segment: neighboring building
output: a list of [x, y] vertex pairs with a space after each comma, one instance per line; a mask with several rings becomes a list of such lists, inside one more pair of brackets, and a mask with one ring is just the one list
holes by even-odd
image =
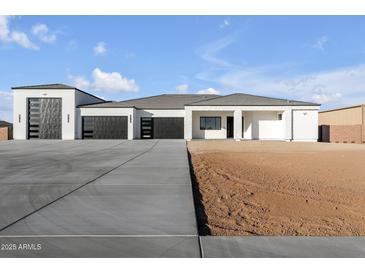
[[214, 95], [186, 94], [165, 94], [118, 102], [112, 102], [106, 101], [72, 87], [60, 84], [20, 87], [13, 88], [14, 96], [14, 139], [28, 139], [32, 138], [51, 139], [141, 139], [149, 138], [160, 139], [220, 139], [253, 140], [317, 141], [318, 135], [318, 112], [320, 105], [313, 103], [272, 98], [239, 93], [224, 96]]
[[365, 143], [365, 128], [364, 124], [365, 118], [365, 105], [356, 105], [347, 107], [328, 110], [323, 111], [319, 112], [319, 123], [320, 127], [319, 134], [320, 140], [325, 142], [348, 143]]
[[13, 138], [12, 136], [13, 128], [11, 123], [5, 121], [1, 121], [0, 119], [0, 141], [3, 140], [9, 140]]

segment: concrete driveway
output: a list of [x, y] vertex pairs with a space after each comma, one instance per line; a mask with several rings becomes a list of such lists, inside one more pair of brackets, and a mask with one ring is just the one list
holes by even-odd
[[[185, 140], [137, 140], [133, 141], [95, 140], [75, 141], [21, 141], [0, 143], [0, 242], [15, 246], [15, 250], [0, 250], [0, 257], [199, 257], [200, 255], [188, 161], [186, 151]], [[26, 249], [18, 249], [22, 244], [26, 244]]]

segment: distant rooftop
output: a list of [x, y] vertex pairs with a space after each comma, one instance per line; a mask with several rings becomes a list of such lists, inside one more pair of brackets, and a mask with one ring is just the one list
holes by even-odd
[[365, 106], [365, 104], [358, 104], [354, 105], [346, 106], [336, 108], [326, 109], [318, 112], [321, 113], [330, 112], [343, 110], [348, 109], [361, 107]]
[[6, 121], [0, 120], [0, 127], [5, 127], [12, 126], [12, 123], [10, 123]]

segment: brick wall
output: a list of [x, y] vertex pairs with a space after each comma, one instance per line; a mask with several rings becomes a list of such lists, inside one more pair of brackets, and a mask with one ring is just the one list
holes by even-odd
[[365, 143], [365, 126], [361, 125], [322, 125], [320, 130], [321, 134], [321, 138], [320, 138], [323, 142], [340, 143]]
[[7, 127], [1, 127], [0, 130], [0, 140], [8, 140], [12, 138], [11, 130]]

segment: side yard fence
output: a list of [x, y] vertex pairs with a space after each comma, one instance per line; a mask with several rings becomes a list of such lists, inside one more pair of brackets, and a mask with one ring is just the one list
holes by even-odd
[[0, 127], [0, 141], [3, 140], [9, 140], [13, 139], [13, 130], [12, 126], [8, 126], [10, 127]]
[[320, 125], [319, 128], [319, 134], [318, 134], [320, 142], [343, 143], [356, 143], [358, 144], [365, 143], [365, 126], [361, 125]]

